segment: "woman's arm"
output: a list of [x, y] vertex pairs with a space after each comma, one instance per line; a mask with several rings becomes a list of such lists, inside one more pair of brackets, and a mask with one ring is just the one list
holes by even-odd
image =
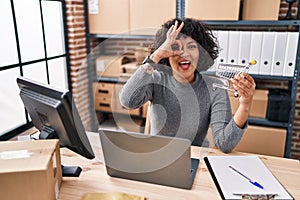
[[240, 104], [234, 116], [232, 117], [229, 97], [226, 90], [221, 90], [216, 93], [211, 93], [215, 95], [212, 98], [211, 125], [212, 127], [215, 144], [219, 148], [224, 152], [229, 152], [233, 150], [240, 140], [247, 126], [248, 117], [251, 107], [253, 96], [255, 89], [255, 82], [253, 78], [248, 74], [245, 73], [235, 77], [232, 81], [234, 88], [238, 91], [239, 95], [239, 100]]
[[[138, 108], [152, 98], [153, 84], [152, 86], [153, 81], [152, 72], [153, 74], [153, 69], [152, 69], [150, 74], [147, 66], [150, 64], [146, 64], [141, 66], [136, 70], [136, 71], [127, 81], [120, 92], [119, 98], [121, 105], [129, 109], [134, 109]], [[147, 67], [146, 69], [144, 68]]]
[[240, 97], [239, 98], [239, 106], [234, 116], [234, 120], [238, 127], [242, 128], [245, 124], [247, 122], [251, 107], [254, 93], [256, 85], [254, 80], [249, 74], [245, 73], [242, 74], [236, 75], [233, 80], [231, 80], [233, 84], [233, 86], [238, 92]]
[[226, 90], [220, 89], [215, 90], [211, 94], [212, 105], [211, 103], [211, 125], [214, 141], [216, 146], [225, 153], [230, 152], [233, 150], [240, 140], [247, 126], [241, 128], [237, 126], [233, 118], [231, 110], [230, 101]]

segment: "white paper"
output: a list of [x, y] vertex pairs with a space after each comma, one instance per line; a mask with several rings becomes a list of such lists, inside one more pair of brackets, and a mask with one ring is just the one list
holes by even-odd
[[98, 14], [99, 13], [98, 6], [98, 0], [90, 0], [89, 3], [89, 14]]
[[105, 64], [104, 60], [97, 60], [96, 63], [97, 68], [97, 72], [103, 72], [105, 69]]
[[0, 159], [8, 160], [13, 159], [28, 158], [30, 157], [32, 153], [31, 153], [27, 150], [16, 150], [14, 151], [6, 151], [0, 152]]
[[[241, 199], [241, 196], [233, 194], [277, 194], [275, 199], [288, 200], [293, 199], [289, 194], [284, 188], [272, 174], [269, 170], [259, 158], [258, 156], [207, 156], [209, 162], [213, 170], [214, 174], [223, 193], [225, 199]], [[264, 189], [259, 188], [250, 183], [247, 179], [236, 172], [229, 167], [230, 165], [242, 173], [253, 181], [255, 181], [262, 185]]]

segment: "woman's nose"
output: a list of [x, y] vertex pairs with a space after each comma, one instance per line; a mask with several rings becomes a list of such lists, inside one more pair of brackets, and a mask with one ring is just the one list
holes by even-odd
[[184, 57], [188, 57], [190, 54], [190, 53], [187, 49], [186, 50], [183, 46], [181, 50], [180, 56]]

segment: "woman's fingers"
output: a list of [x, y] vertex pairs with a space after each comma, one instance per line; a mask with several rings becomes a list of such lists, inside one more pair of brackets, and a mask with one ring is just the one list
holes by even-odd
[[179, 27], [178, 26], [178, 21], [175, 21], [175, 24], [170, 27], [167, 33], [168, 36], [172, 36], [172, 37], [176, 38], [182, 29], [184, 25], [184, 22], [181, 23]]
[[169, 36], [171, 33], [174, 27], [174, 25], [172, 25], [167, 32], [167, 36]]
[[179, 26], [178, 21], [175, 21], [175, 22], [169, 29], [166, 34], [167, 37], [164, 43], [159, 48], [161, 51], [162, 57], [164, 58], [168, 57], [182, 54], [183, 50], [182, 49], [182, 45], [180, 42], [180, 40], [177, 40], [178, 35], [182, 29], [184, 25], [183, 21]]
[[251, 76], [247, 73], [243, 72], [242, 75], [243, 78], [247, 80], [253, 84], [255, 84], [255, 82], [252, 76]]
[[249, 97], [253, 96], [255, 89], [256, 85], [254, 80], [249, 74], [245, 73], [241, 74], [236, 75], [232, 81], [234, 89], [236, 89], [239, 93], [240, 94]]
[[175, 24], [170, 27], [167, 33], [167, 36], [172, 37], [176, 36], [175, 35], [178, 23], [179, 22], [175, 21]]
[[239, 83], [245, 87], [250, 88], [254, 86], [254, 87], [256, 86], [255, 83], [254, 79], [248, 74], [246, 73], [243, 73], [239, 74], [235, 75], [235, 76], [233, 80], [234, 81], [237, 83]]
[[179, 34], [182, 29], [184, 25], [184, 22], [182, 22], [178, 28], [179, 29], [176, 29], [177, 34]]

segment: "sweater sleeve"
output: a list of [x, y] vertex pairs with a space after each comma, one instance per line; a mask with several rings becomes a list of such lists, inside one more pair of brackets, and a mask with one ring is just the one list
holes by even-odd
[[246, 124], [243, 128], [239, 128], [234, 121], [231, 109], [230, 101], [228, 95], [227, 90], [216, 88], [213, 92], [211, 89], [211, 102], [212, 100], [211, 109], [211, 125], [214, 141], [216, 146], [224, 152], [227, 153], [232, 151], [236, 146], [239, 142], [242, 136], [248, 125]]
[[146, 72], [144, 68], [140, 66], [136, 71], [128, 80], [125, 84], [120, 92], [119, 98], [120, 98], [121, 105], [128, 109], [135, 109], [140, 107], [145, 103], [152, 98], [153, 87], [152, 82], [153, 84], [153, 77], [155, 72], [154, 70], [152, 75], [151, 75]]

